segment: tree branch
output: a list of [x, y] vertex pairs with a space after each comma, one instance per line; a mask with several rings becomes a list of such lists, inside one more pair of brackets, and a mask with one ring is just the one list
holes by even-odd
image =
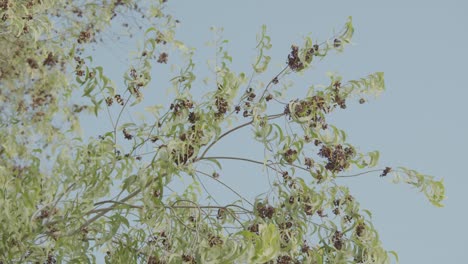
[[196, 172], [197, 172], [206, 176], [216, 181], [222, 185], [227, 188], [234, 193], [240, 198], [245, 201], [249, 204], [253, 206], [253, 204], [236, 191], [229, 186], [223, 182], [219, 180], [204, 172], [196, 170]]
[[[149, 186], [153, 183], [155, 179], [153, 179], [147, 183], [144, 188], [140, 188], [136, 190], [120, 200], [115, 202], [114, 205], [111, 206], [107, 208], [103, 208], [98, 214], [93, 217], [89, 219], [83, 224], [80, 227], [80, 228], [69, 233], [66, 235], [70, 236], [74, 235], [79, 232], [84, 228], [86, 227], [98, 219], [103, 216], [108, 212], [114, 209], [118, 206], [125, 203], [127, 201], [138, 195], [141, 191]], [[86, 215], [90, 214], [89, 213], [89, 212], [85, 214]]]
[[[218, 142], [219, 142], [219, 140], [233, 132], [239, 129], [249, 125], [253, 123], [253, 120], [250, 121], [245, 123], [231, 129], [222, 134], [207, 147], [199, 158], [195, 159], [195, 161], [203, 159], [206, 154], [210, 148]], [[275, 119], [285, 115], [286, 114], [283, 113], [279, 114], [271, 115], [267, 117], [269, 121], [270, 120]]]

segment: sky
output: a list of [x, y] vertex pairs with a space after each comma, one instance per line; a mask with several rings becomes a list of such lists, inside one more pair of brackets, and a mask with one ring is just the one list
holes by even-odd
[[[264, 23], [272, 40], [270, 71], [274, 73], [283, 67], [291, 44], [302, 44], [302, 37], [309, 35], [314, 39], [324, 40], [342, 28], [348, 16], [352, 16], [355, 32], [352, 45], [347, 47], [343, 53], [330, 55], [302, 76], [293, 79], [296, 85], [291, 90], [291, 96], [300, 97], [311, 84], [327, 84], [326, 72], [337, 72], [347, 79], [360, 78], [377, 71], [384, 71], [387, 90], [377, 99], [363, 105], [352, 105], [332, 116], [332, 123], [348, 132], [348, 140], [362, 151], [380, 150], [380, 167], [404, 166], [444, 179], [447, 197], [444, 208], [433, 208], [422, 194], [404, 184], [394, 184], [377, 174], [338, 180], [350, 187], [353, 194], [360, 202], [362, 207], [373, 212], [373, 222], [386, 249], [398, 252], [401, 263], [461, 263], [465, 258], [467, 230], [464, 226], [468, 213], [466, 209], [468, 178], [464, 166], [467, 158], [468, 140], [467, 102], [468, 88], [464, 77], [468, 74], [466, 64], [468, 53], [465, 47], [468, 40], [468, 2], [451, 0], [441, 1], [428, 0], [424, 1], [310, 1], [249, 1], [245, 0], [229, 1], [183, 1], [169, 0], [168, 11], [181, 21], [176, 35], [197, 51], [194, 60], [201, 75], [206, 74], [206, 58], [214, 55], [214, 49], [204, 44], [214, 38], [209, 28], [213, 26], [224, 28], [223, 37], [229, 40], [228, 48], [234, 59], [233, 69], [247, 71], [255, 55], [256, 35]], [[261, 175], [252, 175], [250, 165], [226, 162], [223, 178], [235, 189], [242, 190], [249, 198], [260, 192], [266, 181]], [[212, 155], [228, 153], [233, 156], [245, 155], [260, 157], [262, 150], [242, 141], [247, 132], [227, 139], [212, 150]], [[104, 68], [112, 75], [121, 76], [121, 72], [126, 66], [124, 61], [115, 58], [115, 53], [98, 49]], [[154, 76], [164, 82], [173, 76]], [[119, 45], [120, 50], [133, 49], [133, 46]], [[213, 190], [214, 194], [223, 195], [226, 190]]]

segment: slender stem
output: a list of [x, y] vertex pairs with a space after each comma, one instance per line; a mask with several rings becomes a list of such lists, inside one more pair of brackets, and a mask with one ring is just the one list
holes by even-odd
[[289, 65], [286, 65], [274, 78], [270, 80], [270, 81], [265, 88], [262, 94], [262, 95], [259, 100], [260, 102], [263, 99], [268, 89], [273, 83], [274, 80], [278, 80], [279, 76], [285, 72], [289, 67]]
[[[279, 170], [271, 166], [276, 164], [278, 163], [270, 163], [266, 164], [266, 163], [246, 158], [236, 157], [218, 156], [214, 156], [212, 157], [208, 157], [200, 158], [200, 160], [207, 159], [220, 159], [235, 160], [244, 161], [257, 164], [265, 165], [269, 168], [275, 171], [280, 172]], [[374, 172], [380, 172], [384, 170], [382, 169], [373, 169], [375, 170], [371, 170], [355, 174], [349, 175], [340, 175], [334, 176], [337, 178], [341, 178], [358, 177], [358, 176]], [[301, 170], [309, 172], [310, 171], [306, 168], [293, 164], [288, 164], [291, 166]]]
[[130, 95], [127, 99], [126, 97], [124, 104], [119, 112], [118, 116], [116, 120], [113, 128], [114, 136], [114, 144], [116, 147], [117, 143], [117, 127], [120, 120], [121, 116], [127, 105], [130, 100], [131, 94]]
[[205, 209], [225, 209], [229, 207], [236, 207], [248, 213], [253, 213], [253, 212], [247, 209], [237, 205], [231, 204], [224, 206], [205, 205], [187, 206], [183, 205], [177, 206], [166, 206], [167, 208], [184, 209], [198, 209], [196, 208]]
[[204, 172], [196, 170], [196, 172], [197, 172], [206, 176], [216, 181], [222, 185], [227, 188], [235, 194], [240, 198], [245, 201], [252, 206], [253, 206], [253, 204], [236, 191], [228, 185], [217, 179]]
[[[93, 205], [96, 206], [108, 203], [123, 205], [128, 206], [132, 208], [135, 208], [140, 209], [144, 207], [140, 206], [133, 205], [119, 201], [107, 200], [103, 200], [105, 201], [98, 202]], [[91, 214], [96, 212], [96, 210], [100, 210], [101, 209], [98, 209], [90, 211], [86, 214]]]
[[209, 191], [204, 184], [199, 176], [200, 175], [194, 175], [197, 177], [198, 181], [201, 185], [202, 187], [205, 191], [209, 197], [211, 197], [215, 203], [219, 205], [220, 204]]
[[[136, 190], [120, 200], [115, 202], [114, 205], [111, 206], [107, 208], [103, 208], [100, 212], [93, 217], [89, 219], [83, 224], [80, 227], [80, 228], [69, 233], [68, 235], [73, 235], [81, 231], [81, 230], [89, 225], [98, 219], [103, 216], [108, 212], [116, 208], [116, 207], [138, 195], [141, 191], [149, 186], [153, 183], [155, 179], [152, 179], [152, 180], [148, 182], [146, 186], [144, 188], [140, 188]], [[85, 214], [85, 215], [89, 214], [89, 212]]]
[[212, 156], [214, 157], [210, 157], [200, 158], [203, 159], [218, 159], [235, 160], [244, 161], [257, 164], [264, 165], [273, 170], [279, 173], [281, 173], [279, 170], [271, 166], [273, 164], [267, 164], [263, 162], [258, 161], [246, 158], [235, 157], [219, 156]]
[[[229, 207], [236, 207], [248, 213], [252, 213], [251, 211], [245, 208], [238, 205], [233, 204], [229, 204], [224, 206], [220, 205], [191, 205], [193, 206], [185, 205], [173, 205], [169, 206], [169, 205], [164, 206], [165, 208], [182, 209], [186, 208], [187, 209], [196, 209], [200, 208], [205, 209], [225, 209]], [[100, 204], [107, 203], [113, 203], [119, 205], [123, 205], [128, 206], [131, 208], [137, 209], [141, 209], [144, 207], [142, 206], [138, 206], [116, 201], [102, 201], [104, 202], [100, 202]], [[107, 208], [96, 209], [88, 212], [87, 214], [92, 214], [105, 211], [107, 213], [110, 207], [109, 207]], [[176, 201], [179, 202], [187, 202], [186, 200], [182, 200], [180, 201]]]
[[375, 172], [381, 172], [384, 170], [382, 169], [374, 169], [376, 170], [371, 170], [355, 174], [351, 175], [347, 175], [335, 176], [338, 178], [342, 178], [355, 177], [365, 174]]
[[200, 160], [204, 158], [205, 155], [212, 146], [216, 144], [219, 140], [225, 136], [226, 136], [231, 133], [241, 128], [249, 125], [253, 123], [253, 120], [252, 120], [248, 122], [238, 126], [230, 130], [229, 130], [218, 137], [218, 139], [214, 140], [204, 151], [200, 157], [201, 158], [199, 158], [195, 160]]
[[[233, 132], [244, 127], [249, 125], [253, 123], [253, 120], [250, 121], [245, 123], [231, 129], [222, 134], [207, 147], [199, 158], [198, 157], [195, 161], [203, 159], [210, 148], [218, 142], [219, 142], [219, 140]], [[275, 119], [285, 115], [284, 113], [280, 113], [282, 114], [277, 114], [268, 116], [268, 120]]]

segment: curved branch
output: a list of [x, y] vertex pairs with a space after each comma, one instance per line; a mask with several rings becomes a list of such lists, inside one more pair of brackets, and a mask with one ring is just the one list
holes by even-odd
[[218, 137], [219, 138], [215, 140], [207, 147], [199, 158], [195, 159], [195, 161], [199, 160], [204, 159], [204, 157], [210, 148], [218, 142], [219, 142], [219, 140], [225, 136], [226, 136], [231, 133], [241, 128], [249, 125], [253, 123], [253, 120], [252, 120], [248, 122], [233, 128], [234, 129], [229, 130]]
[[207, 157], [201, 158], [201, 160], [206, 159], [218, 159], [235, 160], [244, 161], [257, 164], [264, 165], [273, 170], [279, 173], [281, 173], [281, 171], [271, 166], [273, 164], [269, 164], [262, 162], [250, 159], [237, 157], [218, 156], [212, 156], [214, 157]]
[[[118, 201], [115, 201], [113, 205], [109, 207], [101, 209], [99, 213], [93, 217], [89, 219], [77, 229], [67, 234], [69, 236], [74, 235], [81, 231], [84, 228], [88, 226], [95, 221], [106, 214], [108, 212], [113, 210], [118, 206], [126, 202], [136, 196], [143, 190], [148, 187], [154, 182], [155, 178], [154, 178], [146, 184], [144, 188], [140, 188], [131, 193], [125, 197]], [[90, 214], [89, 213], [89, 212], [85, 214], [86, 215]]]
[[204, 172], [196, 170], [196, 172], [197, 172], [206, 176], [216, 181], [222, 185], [227, 188], [234, 193], [240, 198], [245, 201], [249, 204], [253, 206], [253, 204], [236, 191], [226, 184], [219, 180]]
[[286, 65], [274, 78], [270, 80], [270, 81], [265, 88], [262, 94], [262, 95], [259, 99], [260, 102], [264, 97], [269, 87], [273, 84], [276, 79], [277, 81], [281, 74], [283, 74], [289, 67], [289, 65]]
[[[239, 129], [249, 125], [253, 123], [253, 120], [250, 121], [245, 123], [231, 129], [222, 134], [215, 140], [209, 145], [207, 147], [199, 158], [195, 159], [195, 161], [203, 159], [210, 148], [218, 142], [219, 142], [219, 140], [233, 132]], [[267, 116], [268, 120], [270, 120], [278, 118], [286, 114], [282, 113], [280, 114], [278, 114]]]
[[375, 170], [371, 170], [355, 174], [351, 175], [347, 175], [335, 176], [338, 178], [342, 178], [357, 177], [361, 175], [367, 174], [368, 173], [377, 172], [381, 172], [385, 169], [373, 169]]

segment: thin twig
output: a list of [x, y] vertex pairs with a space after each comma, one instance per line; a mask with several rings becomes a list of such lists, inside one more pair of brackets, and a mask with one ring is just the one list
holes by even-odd
[[93, 217], [89, 219], [83, 224], [80, 227], [80, 228], [69, 233], [68, 235], [74, 235], [79, 232], [84, 228], [86, 227], [98, 219], [103, 216], [108, 212], [114, 209], [121, 204], [126, 202], [131, 199], [137, 195], [144, 189], [151, 185], [154, 182], [155, 178], [152, 179], [152, 180], [148, 182], [144, 188], [140, 188], [136, 190], [120, 200], [115, 203], [111, 206], [107, 208], [105, 208], [99, 213]]
[[[253, 123], [253, 120], [250, 121], [245, 123], [231, 129], [222, 134], [207, 147], [199, 158], [195, 159], [195, 161], [203, 159], [210, 148], [218, 142], [219, 142], [219, 140], [233, 132], [239, 129], [249, 125]], [[275, 119], [285, 115], [284, 113], [280, 113], [282, 114], [278, 114], [267, 116], [268, 120]]]
[[244, 161], [257, 164], [264, 165], [273, 170], [279, 173], [281, 173], [281, 171], [271, 166], [272, 164], [262, 162], [246, 158], [236, 157], [218, 156], [215, 156], [211, 157], [206, 157], [201, 159], [220, 159], [235, 160]]
[[236, 191], [228, 185], [219, 180], [204, 172], [196, 170], [196, 172], [197, 172], [206, 176], [216, 181], [222, 185], [227, 188], [234, 193], [240, 198], [245, 201], [249, 204], [253, 206], [253, 204]]
[[365, 174], [375, 172], [381, 172], [384, 170], [382, 169], [374, 169], [376, 170], [371, 170], [355, 174], [351, 175], [347, 175], [335, 176], [338, 178], [342, 178], [355, 177]]

